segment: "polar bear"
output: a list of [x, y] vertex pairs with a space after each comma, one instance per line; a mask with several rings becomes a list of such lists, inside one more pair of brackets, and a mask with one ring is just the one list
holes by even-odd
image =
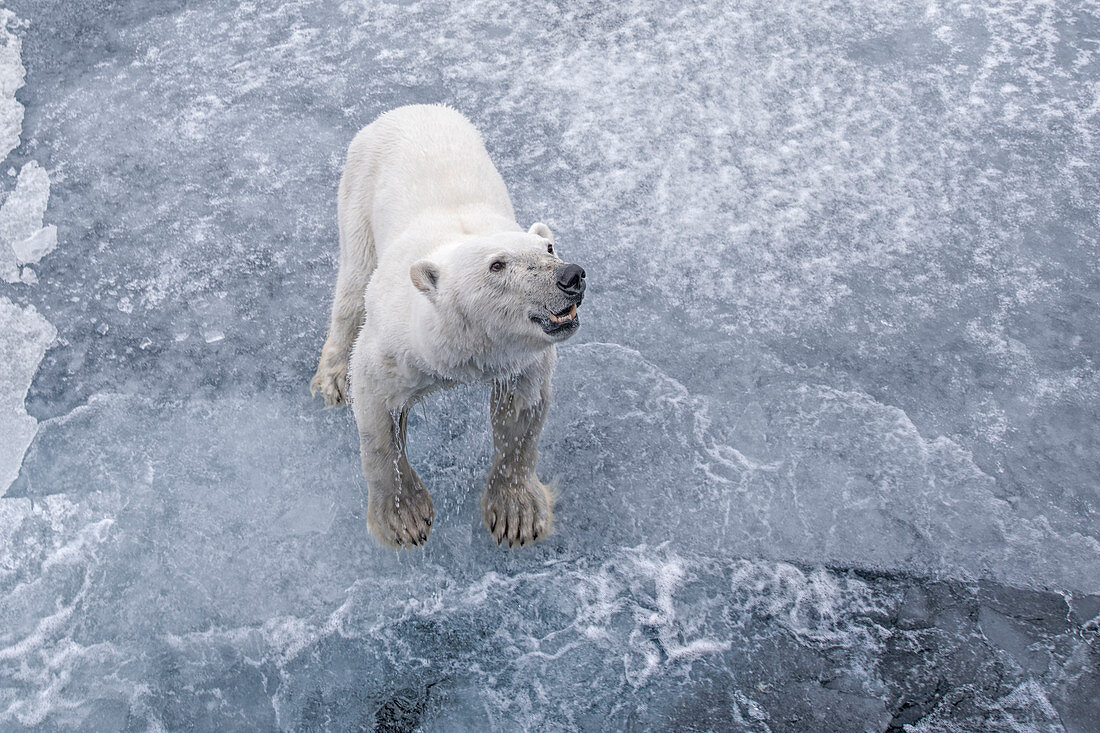
[[434, 390], [459, 383], [490, 382], [494, 453], [487, 484], [481, 500], [482, 516], [496, 542], [518, 547], [545, 537], [552, 528], [554, 496], [536, 476], [537, 446], [550, 398], [556, 346], [579, 328], [578, 308], [585, 293], [585, 270], [558, 257], [550, 228], [539, 222], [525, 231], [517, 224], [510, 197], [474, 126], [462, 114], [443, 106], [414, 105], [388, 111], [358, 133], [350, 145], [338, 192], [339, 268], [330, 323], [311, 391], [321, 393], [327, 407], [350, 401], [359, 431], [363, 472], [368, 484], [367, 523], [377, 539], [397, 547], [423, 544], [432, 530], [432, 498], [405, 455], [407, 414], [411, 403]]

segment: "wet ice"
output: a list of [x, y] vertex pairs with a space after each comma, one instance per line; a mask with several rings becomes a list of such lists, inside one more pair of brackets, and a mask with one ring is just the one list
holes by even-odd
[[[213, 2], [181, 8], [12, 1], [0, 63], [0, 142], [4, 142], [0, 306], [0, 727], [40, 729], [486, 729], [886, 730], [1091, 730], [1097, 726], [1095, 638], [1100, 589], [1097, 326], [1096, 13], [1084, 6], [1025, 3], [844, 6], [797, 3], [536, 6], [498, 3], [294, 4], [268, 8]], [[512, 191], [521, 222], [548, 220], [562, 252], [589, 271], [584, 327], [561, 351], [539, 470], [559, 487], [555, 534], [534, 548], [502, 553], [484, 530], [477, 505], [492, 451], [486, 387], [439, 394], [410, 413], [408, 454], [437, 502], [431, 540], [415, 554], [384, 550], [368, 538], [354, 426], [346, 411], [323, 412], [307, 395], [335, 272], [335, 184], [352, 134], [385, 108], [419, 101], [448, 101], [473, 118]]]

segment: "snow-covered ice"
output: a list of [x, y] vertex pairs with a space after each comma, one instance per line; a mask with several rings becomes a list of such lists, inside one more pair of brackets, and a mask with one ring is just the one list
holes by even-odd
[[[401, 730], [1092, 731], [1100, 728], [1100, 373], [1100, 10], [1087, 2], [952, 2], [540, 3], [472, 2], [100, 3], [87, 0], [8, 0], [0, 23], [0, 730]], [[410, 416], [410, 455], [434, 495], [437, 521], [427, 547], [411, 554], [382, 549], [367, 535], [355, 429], [347, 411], [323, 411], [306, 390], [324, 333], [335, 270], [335, 190], [347, 142], [381, 111], [410, 102], [449, 102], [473, 119], [511, 190], [521, 222], [548, 221], [564, 255], [589, 271], [583, 329], [562, 348], [539, 469], [561, 487], [555, 534], [537, 547], [501, 552], [480, 524], [477, 502], [490, 452], [486, 391], [472, 386], [432, 397]]]
[[[49, 175], [33, 160], [21, 167], [14, 189], [8, 193], [0, 206], [0, 277], [8, 282], [34, 280], [33, 269], [27, 277], [17, 271], [18, 266], [35, 263], [57, 245], [56, 229], [54, 225], [43, 226], [42, 219], [48, 203], [50, 187]], [[21, 40], [10, 29], [19, 22], [10, 10], [0, 8], [0, 41], [4, 42], [0, 50], [0, 158], [5, 158], [18, 145], [24, 109], [14, 94], [23, 84], [25, 70], [21, 62]]]
[[35, 435], [37, 421], [25, 412], [24, 403], [33, 375], [47, 348], [56, 338], [56, 330], [31, 306], [21, 308], [6, 298], [0, 296], [0, 361], [0, 498], [17, 477], [24, 454]]

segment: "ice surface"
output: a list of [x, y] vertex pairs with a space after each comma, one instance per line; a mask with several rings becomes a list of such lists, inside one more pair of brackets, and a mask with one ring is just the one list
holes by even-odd
[[[401, 730], [1094, 731], [1100, 727], [1096, 634], [1100, 620], [1100, 221], [1100, 45], [1100, 14], [1086, 3], [756, 3], [504, 3], [499, 0], [248, 4], [16, 0], [0, 13], [0, 275], [0, 641], [0, 730]], [[354, 423], [346, 411], [322, 411], [305, 390], [322, 340], [335, 268], [335, 190], [345, 147], [359, 127], [399, 103], [448, 101], [475, 121], [512, 192], [521, 223], [548, 221], [565, 256], [586, 266], [590, 285], [579, 334], [561, 349], [539, 469], [560, 487], [556, 534], [534, 548], [502, 553], [481, 526], [476, 505], [490, 453], [486, 391], [472, 386], [432, 397], [411, 415], [410, 454], [435, 497], [437, 525], [422, 552], [385, 551], [367, 536]]]
[[37, 421], [25, 412], [24, 400], [35, 372], [47, 348], [56, 338], [56, 330], [32, 307], [21, 308], [4, 297], [0, 297], [0, 499], [18, 476], [24, 453], [36, 432]]
[[[0, 73], [0, 162], [19, 144], [24, 109], [14, 95], [24, 82], [25, 70], [21, 61], [21, 40], [11, 30], [11, 26], [16, 25], [18, 20], [10, 10], [0, 7]], [[9, 282], [16, 282], [20, 277], [14, 253], [6, 237], [0, 236], [0, 279]]]
[[[42, 226], [42, 221], [49, 199], [49, 175], [33, 160], [20, 169], [14, 190], [9, 193], [0, 205], [0, 278], [7, 282], [33, 282], [35, 278], [33, 271], [24, 277], [19, 271], [17, 266], [36, 262], [57, 245], [56, 226]], [[0, 49], [0, 162], [19, 144], [24, 109], [14, 95], [24, 82], [25, 70], [21, 62], [21, 40], [11, 32], [10, 26], [18, 25], [18, 20], [8, 9], [0, 9], [0, 40], [4, 44]]]
[[22, 105], [15, 99], [15, 93], [24, 83], [25, 71], [21, 59], [21, 40], [12, 30], [18, 23], [18, 18], [9, 10], [0, 7], [0, 159], [5, 158], [18, 145], [19, 141], [24, 110]]
[[14, 253], [19, 264], [35, 263], [57, 245], [56, 227], [52, 225], [43, 228], [42, 221], [49, 199], [50, 184], [48, 175], [35, 161], [24, 165], [18, 176], [15, 188], [0, 207], [0, 242], [6, 242]]

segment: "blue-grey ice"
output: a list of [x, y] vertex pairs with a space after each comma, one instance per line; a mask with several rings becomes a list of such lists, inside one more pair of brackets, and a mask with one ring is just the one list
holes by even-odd
[[[5, 0], [0, 18], [0, 730], [331, 730], [1100, 731], [1100, 7], [1071, 0], [679, 3], [445, 1], [276, 3]], [[412, 102], [448, 102], [475, 122], [510, 189], [520, 222], [547, 221], [565, 258], [583, 263], [590, 282], [581, 331], [561, 349], [539, 472], [559, 485], [554, 536], [532, 548], [502, 552], [482, 525], [477, 503], [490, 454], [486, 388], [455, 389], [420, 404], [410, 418], [409, 456], [435, 497], [436, 520], [428, 546], [412, 553], [383, 549], [367, 534], [355, 426], [347, 411], [323, 411], [307, 388], [323, 340], [336, 265], [335, 191], [348, 141], [381, 111]]]

